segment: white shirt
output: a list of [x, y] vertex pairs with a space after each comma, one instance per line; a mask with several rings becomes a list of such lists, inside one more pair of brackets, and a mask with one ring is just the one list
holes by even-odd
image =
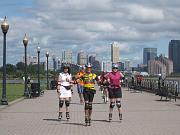
[[59, 74], [59, 80], [61, 85], [64, 86], [69, 86], [70, 84], [70, 80], [71, 82], [72, 78], [71, 74], [62, 72], [62, 73]]

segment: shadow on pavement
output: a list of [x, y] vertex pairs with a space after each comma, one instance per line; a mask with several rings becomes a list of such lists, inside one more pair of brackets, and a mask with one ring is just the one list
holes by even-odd
[[170, 100], [162, 99], [163, 100], [158, 99], [160, 100], [156, 100], [154, 101], [164, 102], [168, 102]]
[[106, 104], [103, 102], [98, 102], [100, 103], [96, 102], [91, 104]]
[[85, 124], [79, 123], [74, 123], [66, 122], [68, 123], [63, 123], [61, 124], [66, 124], [79, 126], [85, 126]]
[[44, 119], [42, 120], [51, 121], [66, 121], [68, 120], [64, 120], [54, 119]]
[[81, 103], [80, 103], [73, 102], [69, 104], [73, 104], [78, 105], [83, 105], [84, 103], [83, 104]]
[[105, 120], [93, 120], [91, 121], [103, 122], [111, 123], [112, 122], [118, 122], [118, 123], [122, 121], [117, 121], [111, 120], [113, 121]]

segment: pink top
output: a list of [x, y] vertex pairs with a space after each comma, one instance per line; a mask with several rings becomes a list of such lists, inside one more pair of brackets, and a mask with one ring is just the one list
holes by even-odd
[[121, 87], [121, 85], [120, 81], [123, 76], [121, 72], [110, 72], [108, 76], [108, 78], [110, 82], [110, 86], [113, 87]]

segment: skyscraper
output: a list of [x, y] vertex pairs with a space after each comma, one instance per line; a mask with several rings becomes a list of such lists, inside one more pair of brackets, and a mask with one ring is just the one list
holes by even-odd
[[132, 69], [131, 66], [132, 68], [130, 60], [126, 60], [124, 63], [124, 69], [127, 71]]
[[101, 67], [101, 71], [110, 72], [112, 71], [112, 62], [110, 61], [102, 61]]
[[81, 51], [78, 53], [77, 60], [77, 64], [79, 65], [83, 65], [87, 64], [87, 60], [88, 60], [87, 54], [83, 51]]
[[66, 50], [68, 51], [64, 51], [62, 55], [62, 62], [65, 63], [72, 63], [72, 51], [70, 50]]
[[119, 56], [119, 47], [117, 43], [115, 42], [114, 41], [111, 45], [111, 61], [114, 63], [116, 63], [120, 61]]
[[162, 56], [164, 55], [159, 55], [161, 56], [157, 57], [153, 60], [148, 61], [148, 70], [149, 74], [155, 74], [153, 75], [161, 74], [170, 75], [173, 71], [173, 62], [166, 57]]
[[89, 56], [89, 63], [94, 63], [95, 61], [95, 56], [91, 56], [93, 55]]
[[151, 60], [155, 59], [157, 56], [157, 48], [144, 48], [143, 53], [143, 63], [144, 65], [148, 65], [148, 61]]
[[173, 66], [174, 72], [178, 73], [179, 71], [180, 73], [180, 40], [171, 40], [169, 43], [169, 59], [173, 61]]

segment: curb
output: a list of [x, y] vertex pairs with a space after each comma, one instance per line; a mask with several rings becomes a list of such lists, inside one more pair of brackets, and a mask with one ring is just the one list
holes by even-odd
[[22, 97], [20, 98], [19, 98], [15, 100], [8, 103], [8, 105], [0, 105], [0, 111], [8, 107], [12, 106], [12, 105], [17, 103], [25, 99], [26, 98]]

